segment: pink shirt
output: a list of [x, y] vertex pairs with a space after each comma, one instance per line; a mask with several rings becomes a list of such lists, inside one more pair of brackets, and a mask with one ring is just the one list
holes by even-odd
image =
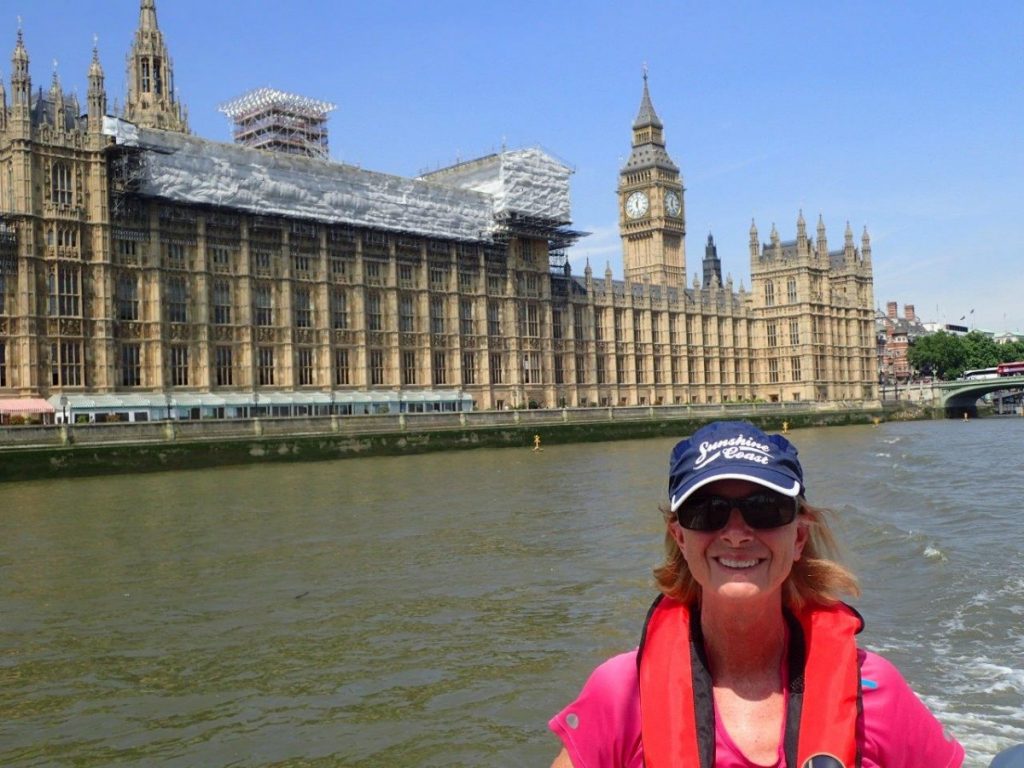
[[[857, 736], [863, 758], [862, 768], [960, 768], [964, 759], [964, 750], [958, 742], [945, 734], [941, 725], [914, 693], [895, 666], [876, 654], [857, 650], [862, 676], [863, 712], [858, 721]], [[611, 658], [594, 670], [577, 699], [550, 720], [549, 728], [563, 741], [575, 768], [643, 768], [638, 676], [635, 650]], [[745, 758], [716, 717], [716, 768], [787, 768], [780, 743], [779, 758], [772, 766], [761, 766]]]

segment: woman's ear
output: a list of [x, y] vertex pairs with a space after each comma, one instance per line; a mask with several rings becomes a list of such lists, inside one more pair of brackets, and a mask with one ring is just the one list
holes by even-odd
[[810, 523], [798, 516], [797, 523], [796, 539], [794, 545], [794, 562], [800, 560], [802, 553], [810, 534]]
[[667, 524], [667, 533], [673, 538], [681, 552], [684, 552], [685, 530], [676, 520], [673, 520]]

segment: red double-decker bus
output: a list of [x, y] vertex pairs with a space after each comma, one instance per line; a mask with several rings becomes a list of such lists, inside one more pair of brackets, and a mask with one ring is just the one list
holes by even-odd
[[999, 376], [1007, 376], [1024, 375], [1024, 361], [1001, 363], [997, 366], [997, 371]]

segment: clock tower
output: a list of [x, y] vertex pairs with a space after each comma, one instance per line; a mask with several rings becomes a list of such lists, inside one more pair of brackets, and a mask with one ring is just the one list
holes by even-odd
[[654, 284], [679, 287], [685, 287], [685, 216], [682, 181], [679, 170], [666, 151], [663, 135], [663, 126], [652, 105], [648, 89], [646, 69], [643, 76], [643, 94], [638, 114], [632, 126], [632, 149], [629, 159], [620, 172], [618, 191], [620, 232], [623, 244], [624, 277], [633, 282], [648, 280]]

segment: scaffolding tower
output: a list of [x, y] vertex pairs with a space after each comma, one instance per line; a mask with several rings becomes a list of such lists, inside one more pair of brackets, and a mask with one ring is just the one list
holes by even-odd
[[337, 108], [334, 104], [265, 87], [253, 90], [220, 106], [219, 110], [234, 121], [233, 137], [236, 144], [261, 149], [322, 159], [328, 159], [327, 113]]

